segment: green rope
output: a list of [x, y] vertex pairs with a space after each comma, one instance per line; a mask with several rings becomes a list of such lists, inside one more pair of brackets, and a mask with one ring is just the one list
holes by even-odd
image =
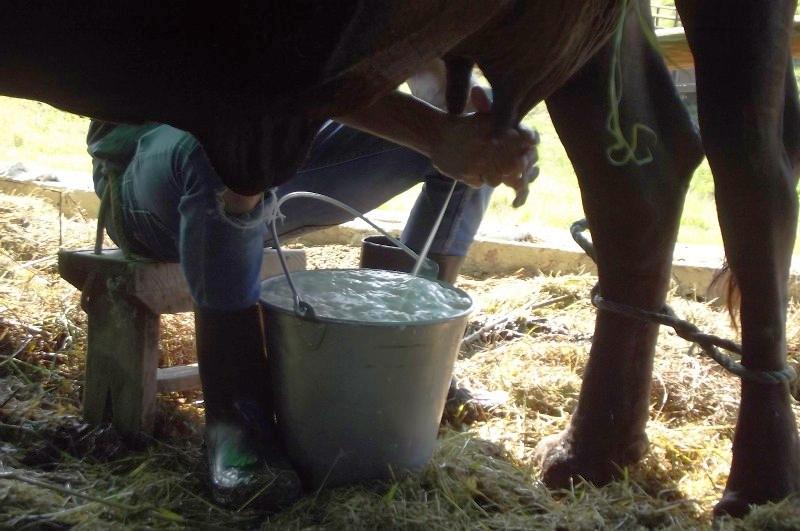
[[[657, 134], [650, 127], [638, 122], [632, 124], [630, 132], [630, 139], [626, 138], [620, 119], [620, 108], [623, 90], [621, 56], [623, 35], [628, 8], [628, 0], [621, 0], [621, 11], [617, 28], [613, 37], [613, 50], [611, 56], [611, 63], [608, 94], [609, 98], [609, 114], [606, 124], [606, 129], [611, 135], [614, 143], [606, 149], [606, 157], [610, 164], [617, 166], [623, 166], [631, 163], [640, 166], [650, 163], [653, 159], [653, 154], [649, 147], [645, 147], [645, 155], [641, 157], [637, 156], [640, 145], [640, 137], [651, 137], [653, 142], [657, 142]], [[640, 14], [640, 20], [644, 28], [646, 23]]]
[[133, 252], [129, 239], [123, 228], [122, 178], [120, 172], [107, 164], [103, 171], [106, 178], [106, 184], [101, 201], [95, 240], [94, 254], [102, 254], [103, 232], [108, 225], [114, 227], [116, 241], [126, 260], [137, 261], [153, 261]]
[[107, 190], [110, 190], [110, 208], [111, 220], [118, 244], [124, 255], [127, 260], [134, 259], [129, 240], [123, 228], [123, 218], [121, 180], [120, 173], [114, 169], [110, 169], [106, 174], [107, 178]]
[[[670, 306], [666, 304], [658, 311], [649, 311], [607, 299], [599, 294], [599, 284], [592, 289], [591, 298], [592, 304], [599, 309], [612, 312], [642, 321], [672, 327], [676, 335], [701, 347], [704, 353], [729, 372], [742, 379], [761, 384], [788, 384], [792, 395], [796, 400], [800, 401], [800, 386], [797, 373], [793, 367], [789, 365], [779, 370], [755, 370], [747, 368], [731, 356], [724, 353], [719, 349], [728, 351], [741, 358], [742, 350], [740, 345], [730, 340], [701, 332], [693, 323], [678, 318]], [[593, 243], [583, 236], [583, 232], [589, 229], [586, 218], [572, 224], [570, 231], [577, 244], [596, 262], [596, 254]]]
[[104, 233], [107, 223], [107, 218], [109, 210], [109, 205], [111, 198], [108, 183], [106, 183], [101, 199], [98, 215], [96, 232], [95, 237], [94, 254], [98, 255], [102, 254], [102, 246], [104, 237]]

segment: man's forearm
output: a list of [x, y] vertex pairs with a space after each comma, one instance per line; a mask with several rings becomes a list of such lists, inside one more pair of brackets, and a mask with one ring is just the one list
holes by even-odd
[[412, 96], [396, 91], [385, 96], [370, 106], [347, 116], [336, 118], [341, 122], [407, 147], [431, 159], [433, 166], [443, 174], [463, 181], [473, 186], [479, 186], [485, 183], [495, 186], [502, 182], [516, 189], [520, 187], [521, 175], [535, 160], [535, 137], [530, 131], [516, 128], [499, 131], [494, 130], [489, 102], [484, 94], [481, 111], [474, 114], [455, 116], [440, 110]]
[[439, 145], [448, 114], [414, 97], [394, 90], [368, 107], [348, 115], [334, 118], [338, 121], [407, 147], [424, 155], [430, 157], [434, 146]]

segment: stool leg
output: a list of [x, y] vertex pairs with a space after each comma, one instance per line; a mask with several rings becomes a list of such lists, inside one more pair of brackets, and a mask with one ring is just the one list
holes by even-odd
[[106, 281], [99, 279], [85, 287], [81, 305], [88, 315], [88, 346], [87, 350], [83, 409], [86, 420], [92, 423], [111, 422], [121, 433], [130, 434], [152, 430], [155, 409], [156, 375], [158, 361], [159, 317], [142, 305], [129, 300], [120, 290], [109, 290], [108, 285], [113, 283], [113, 279]]

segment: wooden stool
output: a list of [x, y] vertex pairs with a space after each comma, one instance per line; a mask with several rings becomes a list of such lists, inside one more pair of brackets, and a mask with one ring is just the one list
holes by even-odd
[[[179, 264], [127, 260], [119, 249], [110, 249], [96, 255], [92, 250], [58, 251], [59, 274], [82, 292], [81, 306], [88, 316], [88, 340], [83, 407], [85, 419], [93, 424], [110, 420], [121, 433], [134, 433], [141, 430], [150, 431], [153, 425], [156, 393], [193, 389], [200, 386], [197, 364], [158, 369], [159, 349], [160, 315], [193, 311], [193, 302]], [[283, 274], [275, 249], [265, 249], [260, 278]], [[288, 249], [284, 253], [290, 271], [305, 269], [305, 251]]]

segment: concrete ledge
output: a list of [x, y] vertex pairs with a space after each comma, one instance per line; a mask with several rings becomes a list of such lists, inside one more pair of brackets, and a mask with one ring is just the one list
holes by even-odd
[[[547, 240], [535, 243], [520, 242], [480, 237], [473, 243], [463, 267], [464, 272], [470, 274], [508, 275], [524, 269], [531, 273], [541, 272], [545, 274], [596, 273], [596, 267], [590, 258], [573, 242], [565, 228], [562, 238], [555, 240], [548, 230]], [[716, 301], [723, 304], [726, 300], [725, 283], [721, 282], [711, 288], [711, 283], [724, 262], [723, 249], [713, 246], [676, 245], [672, 272], [678, 295]], [[338, 244], [343, 245], [360, 245], [361, 238], [376, 232], [360, 220], [324, 229], [298, 237], [293, 240], [308, 245]], [[790, 281], [790, 297], [800, 300], [800, 265], [794, 259]], [[374, 221], [396, 237], [402, 228], [395, 223]]]
[[93, 190], [82, 190], [60, 186], [56, 183], [52, 183], [28, 180], [19, 180], [7, 177], [0, 177], [0, 192], [8, 194], [29, 195], [42, 198], [57, 207], [61, 204], [61, 209], [64, 215], [72, 217], [79, 215], [88, 218], [97, 218], [99, 210], [100, 201]]
[[[549, 230], [535, 233], [542, 238], [535, 243], [522, 242], [495, 238], [480, 234], [472, 246], [463, 267], [464, 272], [472, 274], [507, 275], [526, 268], [530, 273], [563, 274], [586, 272], [597, 273], [594, 264], [571, 239], [566, 226], [563, 231]], [[712, 246], [691, 246], [678, 244], [675, 250], [673, 269], [673, 277], [680, 295], [725, 301], [724, 283], [709, 290], [712, 280], [723, 263], [724, 255], [721, 248]], [[61, 201], [63, 212], [67, 215], [74, 215], [80, 212], [85, 216], [96, 217], [99, 201], [92, 191], [78, 190], [35, 181], [22, 181], [0, 176], [0, 192], [37, 195], [56, 205]], [[306, 245], [320, 245], [333, 244], [359, 246], [363, 237], [376, 232], [365, 223], [357, 220], [352, 222], [320, 230], [287, 240], [300, 242]], [[385, 217], [378, 213], [373, 213], [368, 217], [396, 237], [402, 229], [402, 222], [392, 217]], [[793, 259], [789, 293], [792, 298], [800, 301], [800, 264]]]

